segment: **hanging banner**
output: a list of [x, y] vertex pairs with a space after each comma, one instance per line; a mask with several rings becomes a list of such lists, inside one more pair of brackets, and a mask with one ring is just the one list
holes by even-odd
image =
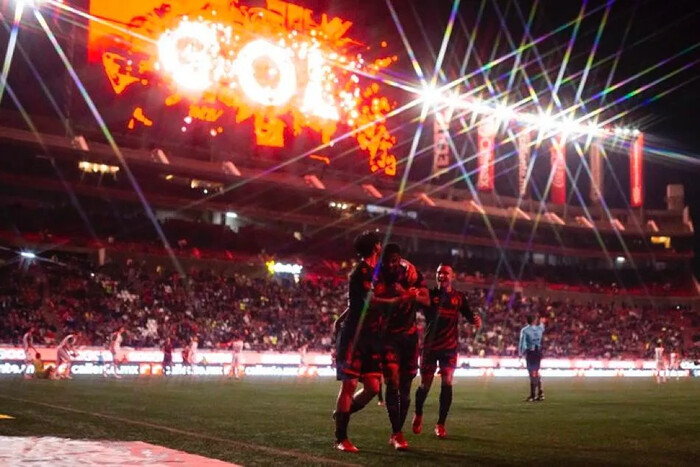
[[436, 111], [434, 115], [433, 129], [434, 147], [434, 151], [433, 174], [436, 174], [443, 170], [451, 166], [451, 154], [449, 142], [450, 135], [449, 132], [449, 123], [451, 119], [453, 108], [451, 107], [447, 109]]
[[528, 197], [528, 169], [530, 161], [530, 154], [531, 134], [529, 130], [523, 130], [517, 135], [518, 167], [518, 179], [519, 195], [522, 200]]
[[593, 140], [590, 147], [590, 167], [591, 175], [590, 200], [592, 204], [599, 204], [603, 198], [604, 169], [603, 171], [603, 149], [599, 140]]
[[640, 133], [633, 142], [630, 147], [630, 203], [631, 207], [640, 207], [643, 205], [644, 191], [643, 168], [643, 152], [644, 138], [642, 133]]
[[492, 117], [487, 116], [483, 118], [478, 127], [478, 163], [479, 169], [477, 183], [477, 188], [481, 191], [492, 191], [494, 188], [494, 167], [495, 159], [494, 152], [495, 138], [498, 126], [496, 120]]
[[550, 202], [557, 204], [566, 204], [566, 171], [565, 148], [565, 138], [552, 138], [550, 147], [551, 161], [551, 175]]

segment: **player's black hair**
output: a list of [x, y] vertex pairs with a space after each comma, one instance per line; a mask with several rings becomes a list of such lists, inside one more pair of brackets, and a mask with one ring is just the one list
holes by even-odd
[[363, 258], [369, 257], [373, 252], [376, 244], [381, 242], [376, 232], [370, 231], [365, 231], [360, 234], [355, 238], [354, 245], [355, 250], [357, 255]]
[[454, 272], [455, 270], [454, 266], [449, 262], [447, 261], [443, 261], [439, 263], [438, 268], [443, 267], [443, 266], [448, 267]]
[[40, 359], [41, 358], [41, 354], [37, 352], [35, 355], [36, 360], [37, 359]]
[[535, 316], [531, 314], [526, 317], [528, 325], [530, 325], [534, 322], [535, 318]]
[[389, 258], [391, 255], [396, 254], [401, 255], [401, 248], [398, 244], [394, 243], [389, 243], [384, 246], [383, 250], [383, 254], [385, 258]]

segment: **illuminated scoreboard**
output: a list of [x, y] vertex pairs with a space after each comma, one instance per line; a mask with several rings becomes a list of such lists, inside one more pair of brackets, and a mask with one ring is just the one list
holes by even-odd
[[366, 155], [370, 171], [392, 176], [396, 174], [395, 139], [386, 125], [386, 117], [397, 105], [383, 94], [383, 87], [376, 76], [396, 60], [396, 55], [370, 59], [356, 51], [372, 49], [347, 35], [353, 23], [279, 0], [267, 0], [265, 7], [253, 7], [242, 1], [174, 1], [166, 4], [161, 0], [91, 0], [88, 57], [91, 63], [102, 66], [111, 89], [131, 105], [127, 128], [133, 130], [158, 124], [157, 115], [150, 115], [146, 103], [127, 96], [141, 95], [127, 92], [139, 87], [144, 90], [157, 89], [163, 97], [161, 105], [174, 110], [167, 117], [181, 120], [181, 132], [186, 133], [194, 123], [207, 125], [212, 138], [243, 122], [252, 122], [255, 145], [276, 148], [289, 147], [290, 140], [308, 131], [316, 135], [319, 143], [332, 145], [335, 138], [349, 133]]

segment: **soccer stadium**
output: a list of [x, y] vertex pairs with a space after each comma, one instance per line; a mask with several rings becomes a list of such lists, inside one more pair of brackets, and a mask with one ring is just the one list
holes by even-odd
[[700, 41], [700, 3], [694, 0], [371, 0], [1, 0], [0, 111], [0, 465], [563, 465], [691, 465], [700, 448], [700, 244], [695, 234], [700, 216]]

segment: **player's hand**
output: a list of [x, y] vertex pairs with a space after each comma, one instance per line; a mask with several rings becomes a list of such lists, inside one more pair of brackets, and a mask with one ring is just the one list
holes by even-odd
[[480, 329], [482, 326], [482, 319], [480, 315], [476, 314], [474, 318], [474, 322], [473, 324], [476, 329]]

